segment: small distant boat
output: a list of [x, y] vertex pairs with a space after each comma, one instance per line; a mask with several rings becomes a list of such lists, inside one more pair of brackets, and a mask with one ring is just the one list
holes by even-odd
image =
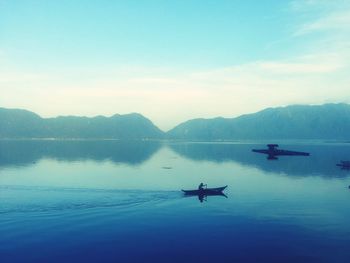
[[214, 195], [224, 195], [223, 192], [227, 187], [228, 186], [224, 186], [224, 187], [213, 188], [209, 188], [193, 190], [181, 190], [183, 191], [185, 195], [203, 195], [207, 196]]
[[311, 153], [294, 151], [278, 149], [276, 148], [280, 146], [277, 144], [269, 144], [267, 145], [268, 149], [254, 149], [251, 151], [259, 153], [267, 154], [270, 156], [267, 158], [272, 159], [276, 159], [275, 156], [309, 156], [310, 154]]
[[342, 167], [344, 169], [350, 169], [350, 161], [342, 161], [338, 164], [335, 165]]

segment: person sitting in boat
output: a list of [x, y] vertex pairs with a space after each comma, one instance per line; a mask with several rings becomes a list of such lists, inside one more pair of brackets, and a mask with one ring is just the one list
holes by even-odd
[[207, 184], [200, 183], [199, 188], [198, 186], [198, 190], [203, 191], [204, 190], [204, 186], [207, 187]]

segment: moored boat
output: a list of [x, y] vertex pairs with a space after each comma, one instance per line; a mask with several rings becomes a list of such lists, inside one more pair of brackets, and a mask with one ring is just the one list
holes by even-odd
[[276, 148], [280, 146], [277, 144], [269, 144], [267, 145], [268, 149], [253, 149], [252, 151], [254, 152], [266, 154], [270, 156], [283, 156], [281, 155], [290, 156], [308, 156], [311, 154], [306, 152], [293, 151], [287, 150], [278, 149]]

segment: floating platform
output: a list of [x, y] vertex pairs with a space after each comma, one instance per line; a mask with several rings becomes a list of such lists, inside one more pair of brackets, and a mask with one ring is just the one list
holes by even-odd
[[268, 149], [254, 149], [251, 151], [255, 152], [269, 155], [269, 158], [271, 155], [271, 159], [276, 156], [308, 156], [311, 154], [306, 152], [293, 151], [287, 150], [278, 149], [276, 148], [280, 146], [277, 144], [269, 144], [267, 145]]

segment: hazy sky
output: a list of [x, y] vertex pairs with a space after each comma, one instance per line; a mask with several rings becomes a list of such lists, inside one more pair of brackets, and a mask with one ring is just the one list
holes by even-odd
[[29, 109], [45, 117], [61, 115], [110, 115], [118, 113], [140, 112], [165, 131], [182, 121], [193, 118], [222, 116], [231, 117], [260, 110], [267, 107], [295, 104], [319, 104], [329, 102], [350, 102], [350, 0], [297, 0], [293, 1], [273, 0], [168, 0], [95, 0], [20, 0], [0, 0], [0, 107]]

